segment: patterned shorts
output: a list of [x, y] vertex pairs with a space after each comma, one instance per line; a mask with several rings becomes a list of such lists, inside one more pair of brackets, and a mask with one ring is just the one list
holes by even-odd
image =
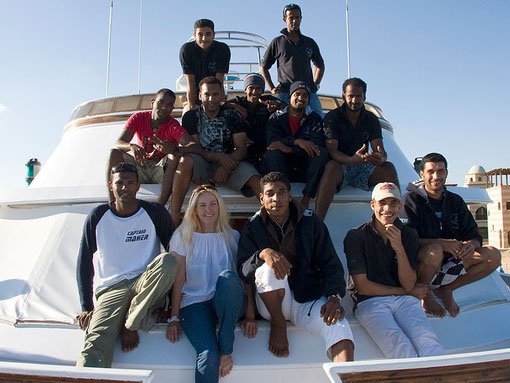
[[344, 164], [343, 167], [344, 175], [342, 183], [340, 189], [348, 185], [367, 191], [371, 189], [368, 185], [368, 180], [370, 176], [373, 172], [376, 166], [371, 164], [353, 165]]
[[435, 289], [440, 287], [451, 283], [455, 280], [460, 276], [466, 274], [466, 271], [464, 267], [462, 259], [457, 259], [452, 256], [448, 256], [443, 260], [443, 264], [440, 271], [434, 276], [430, 285], [430, 289]]

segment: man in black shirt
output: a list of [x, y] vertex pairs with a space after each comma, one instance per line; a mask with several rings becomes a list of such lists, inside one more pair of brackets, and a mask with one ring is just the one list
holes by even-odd
[[[366, 83], [358, 78], [352, 78], [344, 81], [342, 97], [344, 101], [342, 106], [329, 112], [324, 119], [324, 128], [326, 136], [326, 147], [330, 155], [331, 159], [327, 164], [320, 182], [316, 206], [316, 214], [324, 219], [335, 192], [339, 191], [342, 186], [349, 185], [366, 190], [381, 182], [391, 182], [397, 185], [399, 184], [395, 168], [392, 163], [387, 161], [387, 156], [384, 149], [380, 122], [376, 116], [365, 109], [364, 104], [366, 97]], [[371, 150], [367, 150], [370, 144]]]
[[194, 27], [194, 35], [195, 40], [184, 44], [181, 48], [179, 57], [183, 71], [187, 81], [187, 96], [188, 104], [185, 109], [185, 111], [195, 107], [199, 101], [198, 95], [199, 93], [198, 85], [202, 79], [208, 76], [216, 77], [220, 81], [223, 87], [223, 80], [224, 74], [228, 72], [231, 53], [227, 44], [221, 42], [215, 41], [214, 23], [210, 20], [206, 19], [200, 19], [195, 22]]
[[418, 237], [415, 231], [403, 225], [397, 217], [401, 206], [399, 188], [393, 183], [380, 183], [373, 189], [371, 205], [374, 213], [371, 221], [349, 231], [344, 241], [344, 248], [350, 275], [349, 286], [355, 305], [355, 316], [388, 358], [398, 358], [443, 355], [444, 351], [428, 322], [419, 300], [424, 297], [427, 291], [427, 285], [417, 283]]
[[[450, 316], [454, 317], [461, 311], [453, 298], [453, 290], [478, 280], [488, 275], [501, 265], [501, 255], [498, 249], [491, 246], [482, 247], [482, 238], [479, 234], [476, 223], [461, 196], [446, 190], [445, 184], [447, 176], [447, 161], [443, 155], [436, 153], [431, 153], [423, 157], [421, 164], [420, 180], [408, 185], [408, 193], [403, 196], [403, 216], [407, 221], [407, 225], [417, 230], [420, 240], [420, 246], [418, 276], [419, 281], [428, 285], [442, 301]], [[439, 317], [444, 317], [446, 313], [429, 290], [423, 301], [423, 307], [425, 311]]]
[[202, 149], [202, 155], [192, 154], [181, 157], [174, 178], [171, 205], [171, 216], [175, 224], [180, 223], [180, 210], [191, 181], [198, 185], [209, 183], [217, 185], [224, 185], [234, 190], [243, 192], [247, 196], [258, 195], [260, 177], [255, 168], [247, 162], [243, 161], [247, 151], [246, 142], [246, 134], [242, 118], [234, 109], [229, 109], [220, 105], [224, 97], [221, 81], [214, 77], [206, 77], [201, 81], [199, 95], [202, 105], [191, 110], [184, 114], [182, 121], [183, 126]]
[[286, 105], [280, 101], [276, 97], [269, 95], [263, 96], [264, 88], [264, 79], [259, 73], [251, 73], [245, 77], [244, 84], [245, 96], [239, 96], [227, 102], [238, 105], [241, 108], [236, 110], [241, 113], [247, 124], [248, 152], [246, 160], [256, 167], [261, 174], [265, 173], [261, 162], [266, 151], [267, 129], [267, 123], [270, 116], [275, 110], [283, 108]]
[[[300, 25], [302, 18], [301, 8], [296, 4], [290, 4], [284, 7], [283, 14], [283, 20], [286, 24], [286, 28], [281, 30], [282, 35], [272, 40], [265, 53], [260, 70], [265, 79], [271, 93], [278, 94], [279, 98], [285, 103], [289, 104], [289, 89], [291, 84], [297, 81], [304, 81], [310, 89], [310, 107], [323, 118], [322, 106], [316, 93], [325, 71], [325, 65], [318, 46], [314, 40], [301, 34]], [[278, 85], [274, 86], [269, 70], [277, 60], [278, 66]], [[310, 62], [313, 62], [315, 71], [312, 73]]]

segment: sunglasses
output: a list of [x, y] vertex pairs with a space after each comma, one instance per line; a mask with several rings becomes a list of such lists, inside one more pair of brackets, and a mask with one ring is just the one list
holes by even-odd
[[287, 5], [286, 5], [283, 10], [283, 15], [285, 18], [287, 11], [296, 9], [300, 11], [301, 13], [301, 9], [299, 5], [292, 3]]
[[207, 184], [203, 185], [201, 185], [195, 188], [192, 193], [191, 195], [191, 199], [192, 198], [201, 192], [205, 191], [208, 192], [213, 191], [217, 192], [217, 188], [213, 185]]

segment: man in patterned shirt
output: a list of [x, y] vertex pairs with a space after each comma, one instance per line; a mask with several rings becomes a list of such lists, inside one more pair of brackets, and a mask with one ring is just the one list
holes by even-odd
[[247, 196], [258, 195], [260, 188], [259, 183], [260, 177], [253, 165], [243, 161], [247, 153], [246, 134], [242, 118], [235, 110], [226, 108], [220, 105], [224, 95], [221, 83], [217, 78], [210, 76], [203, 79], [199, 85], [200, 91], [199, 95], [202, 105], [185, 113], [182, 120], [183, 126], [202, 149], [201, 155], [193, 154], [181, 158], [174, 178], [171, 205], [171, 216], [175, 223], [180, 222], [180, 211], [187, 191], [191, 182], [198, 185], [206, 183], [212, 183], [216, 185], [224, 185]]

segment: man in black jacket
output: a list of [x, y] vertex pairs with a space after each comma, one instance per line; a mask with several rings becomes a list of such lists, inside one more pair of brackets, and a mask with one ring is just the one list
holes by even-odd
[[292, 200], [289, 181], [283, 173], [273, 172], [263, 177], [260, 182], [262, 191], [260, 195], [261, 209], [246, 223], [239, 242], [238, 255], [238, 273], [247, 284], [255, 283], [257, 293], [255, 299], [259, 313], [265, 318], [271, 321], [271, 330], [268, 349], [277, 357], [288, 357], [289, 347], [286, 330], [286, 320], [315, 333], [319, 334], [325, 339], [327, 355], [334, 361], [353, 361], [354, 344], [351, 330], [344, 317], [345, 313], [341, 303], [341, 298], [345, 293], [344, 270], [335, 250], [327, 229], [320, 219], [310, 210], [304, 210]]
[[263, 95], [265, 82], [263, 77], [257, 73], [251, 73], [244, 78], [244, 96], [238, 96], [227, 101], [243, 116], [247, 129], [247, 138], [248, 144], [246, 161], [254, 165], [261, 174], [265, 174], [262, 164], [267, 145], [267, 125], [269, 118], [274, 111], [282, 108], [286, 105], [271, 95]]
[[310, 89], [305, 82], [297, 81], [290, 86], [290, 103], [288, 107], [274, 113], [269, 119], [267, 126], [267, 149], [264, 160], [267, 172], [274, 171], [284, 173], [292, 182], [306, 182], [303, 191], [303, 197], [300, 202], [303, 208], [307, 209], [310, 199], [315, 197], [316, 191], [325, 166], [329, 158], [328, 153], [324, 146], [324, 136], [322, 120], [320, 116], [309, 107]]
[[[445, 185], [447, 174], [447, 161], [440, 153], [429, 153], [422, 159], [420, 172], [421, 180], [409, 184], [407, 194], [403, 196], [404, 214], [404, 220], [407, 219], [407, 225], [417, 230], [420, 240], [420, 245], [418, 275], [418, 282], [430, 284], [430, 287], [442, 301], [450, 316], [455, 317], [460, 310], [453, 297], [453, 290], [483, 278], [500, 266], [501, 256], [500, 251], [491, 246], [482, 247], [482, 238], [479, 234], [476, 223], [461, 196], [446, 190]], [[429, 290], [423, 301], [424, 311], [443, 318], [446, 314]]]

